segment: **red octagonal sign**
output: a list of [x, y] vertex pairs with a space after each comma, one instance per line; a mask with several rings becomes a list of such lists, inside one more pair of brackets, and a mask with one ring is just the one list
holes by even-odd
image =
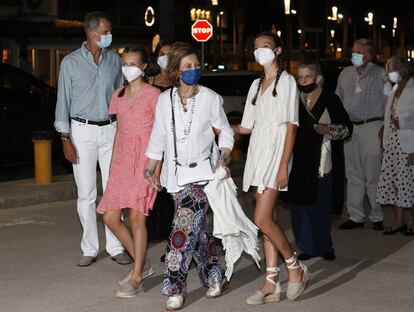
[[205, 42], [209, 40], [212, 37], [213, 33], [213, 27], [209, 21], [205, 20], [198, 20], [192, 25], [191, 30], [192, 37], [197, 41], [200, 42]]

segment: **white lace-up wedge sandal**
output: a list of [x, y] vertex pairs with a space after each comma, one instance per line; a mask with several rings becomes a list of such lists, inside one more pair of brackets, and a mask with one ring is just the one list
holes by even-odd
[[261, 305], [267, 303], [277, 302], [280, 301], [281, 295], [281, 286], [279, 281], [276, 282], [271, 278], [278, 277], [279, 272], [279, 268], [277, 267], [269, 267], [265, 270], [274, 274], [269, 274], [265, 277], [267, 281], [275, 286], [275, 291], [272, 293], [266, 295], [262, 291], [258, 290], [252, 295], [250, 296], [246, 299], [246, 303], [250, 305]]
[[286, 260], [285, 261], [287, 269], [292, 270], [296, 269], [301, 268], [302, 272], [301, 277], [301, 281], [295, 282], [288, 281], [286, 295], [288, 300], [295, 300], [302, 295], [311, 277], [311, 275], [308, 269], [305, 264], [298, 260], [295, 253], [294, 253], [292, 257]]

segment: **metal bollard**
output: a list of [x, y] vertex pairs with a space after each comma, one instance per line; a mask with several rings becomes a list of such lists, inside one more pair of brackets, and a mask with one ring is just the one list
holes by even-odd
[[34, 133], [32, 140], [34, 144], [34, 159], [35, 169], [34, 167], [35, 175], [35, 182], [38, 184], [50, 184], [52, 181], [52, 141], [49, 133], [45, 131], [46, 132], [38, 132]]

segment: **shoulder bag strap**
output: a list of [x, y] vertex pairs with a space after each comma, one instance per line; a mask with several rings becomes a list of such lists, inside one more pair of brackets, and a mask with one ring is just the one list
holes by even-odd
[[172, 129], [173, 133], [174, 149], [174, 160], [176, 164], [177, 165], [178, 165], [177, 156], [176, 134], [175, 123], [175, 118], [173, 100], [173, 88], [174, 90], [173, 86], [170, 90], [171, 111], [172, 113]]

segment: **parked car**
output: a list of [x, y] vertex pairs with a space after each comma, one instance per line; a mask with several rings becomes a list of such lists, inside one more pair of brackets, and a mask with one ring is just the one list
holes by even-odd
[[[253, 81], [260, 76], [260, 73], [248, 71], [232, 71], [218, 70], [216, 71], [207, 71], [203, 72], [200, 82], [203, 85], [215, 91], [223, 97], [223, 107], [230, 124], [237, 124], [241, 122], [244, 110], [245, 103], [249, 89]], [[241, 149], [246, 154], [248, 146], [250, 136], [242, 136]]]
[[53, 130], [54, 114], [56, 102], [56, 90], [34, 76], [16, 67], [6, 64], [0, 64], [0, 166], [8, 166], [14, 164], [33, 164], [33, 149], [32, 136], [35, 131], [49, 131], [53, 135]]
[[223, 107], [228, 117], [230, 122], [232, 122], [232, 118], [236, 118], [234, 116], [240, 115], [240, 120], [243, 113], [246, 99], [250, 86], [254, 79], [259, 78], [259, 73], [247, 71], [222, 71], [218, 70], [216, 71], [207, 71], [203, 72], [200, 82], [203, 85], [213, 90], [222, 96], [224, 101]]

